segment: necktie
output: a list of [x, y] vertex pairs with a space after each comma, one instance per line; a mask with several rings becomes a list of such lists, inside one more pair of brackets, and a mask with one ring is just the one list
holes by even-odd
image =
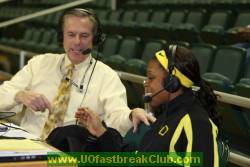
[[[67, 110], [70, 97], [70, 90], [71, 86], [70, 82], [63, 78], [60, 85], [58, 89], [57, 95], [55, 97], [53, 101], [52, 107], [52, 111], [49, 114], [48, 120], [46, 121], [41, 137], [42, 139], [46, 139], [50, 132], [57, 126], [62, 126], [64, 120], [65, 114]], [[67, 67], [68, 71], [66, 77], [71, 80], [72, 78], [74, 66], [75, 65], [71, 64]]]

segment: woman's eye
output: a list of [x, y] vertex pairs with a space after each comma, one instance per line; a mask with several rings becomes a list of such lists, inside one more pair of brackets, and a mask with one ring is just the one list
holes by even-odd
[[149, 80], [152, 80], [156, 77], [148, 77]]

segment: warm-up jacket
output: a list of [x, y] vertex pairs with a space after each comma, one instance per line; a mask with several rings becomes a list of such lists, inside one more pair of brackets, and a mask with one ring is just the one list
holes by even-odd
[[[151, 125], [151, 129], [145, 134], [138, 149], [139, 152], [203, 152], [203, 166], [210, 167], [219, 167], [218, 152], [217, 142], [216, 140], [218, 131], [216, 126], [209, 117], [206, 111], [200, 104], [193, 94], [192, 90], [188, 90], [181, 95], [174, 99], [166, 105], [164, 110], [162, 114], [158, 117], [156, 122]], [[124, 143], [123, 144], [122, 138], [116, 130], [109, 128], [98, 140], [99, 145], [102, 151], [136, 151]]]

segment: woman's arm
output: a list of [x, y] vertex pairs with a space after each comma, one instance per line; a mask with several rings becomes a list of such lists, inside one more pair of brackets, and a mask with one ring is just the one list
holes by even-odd
[[98, 138], [98, 144], [101, 150], [107, 152], [117, 152], [130, 151], [134, 151], [135, 149], [130, 147], [128, 144], [123, 143], [123, 139], [119, 132], [115, 129], [111, 128], [104, 127], [104, 126], [97, 113], [96, 113], [92, 111], [88, 108], [80, 108], [76, 113], [75, 117], [78, 119], [78, 124], [86, 128], [90, 133]]

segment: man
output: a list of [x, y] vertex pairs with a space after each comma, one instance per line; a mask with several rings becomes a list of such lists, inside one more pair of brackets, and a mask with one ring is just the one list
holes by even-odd
[[[46, 138], [50, 131], [44, 135], [45, 126], [50, 124], [48, 118], [59, 119], [53, 115], [58, 107], [53, 106], [56, 98], [57, 98], [61, 83], [67, 81], [70, 85], [69, 101], [67, 103], [62, 121], [55, 122], [53, 128], [64, 125], [68, 122], [73, 122], [75, 113], [79, 107], [87, 107], [98, 112], [100, 117], [104, 120], [107, 125], [113, 127], [123, 134], [131, 127], [131, 121], [128, 119], [131, 112], [127, 105], [125, 88], [122, 84], [116, 72], [101, 62], [97, 61], [91, 56], [90, 52], [94, 45], [98, 45], [101, 41], [102, 32], [99, 21], [95, 14], [90, 11], [82, 9], [74, 9], [65, 12], [60, 21], [61, 30], [62, 32], [58, 34], [62, 39], [65, 54], [46, 54], [37, 56], [31, 59], [25, 67], [21, 70], [9, 81], [0, 86], [0, 111], [6, 110], [21, 111], [24, 109], [24, 115], [21, 122], [21, 126], [32, 133]], [[133, 122], [135, 125], [142, 120], [148, 124], [147, 119], [149, 118], [142, 110], [136, 110], [132, 112]], [[72, 76], [68, 78], [68, 66], [72, 64]], [[60, 111], [56, 116], [61, 116]]]

